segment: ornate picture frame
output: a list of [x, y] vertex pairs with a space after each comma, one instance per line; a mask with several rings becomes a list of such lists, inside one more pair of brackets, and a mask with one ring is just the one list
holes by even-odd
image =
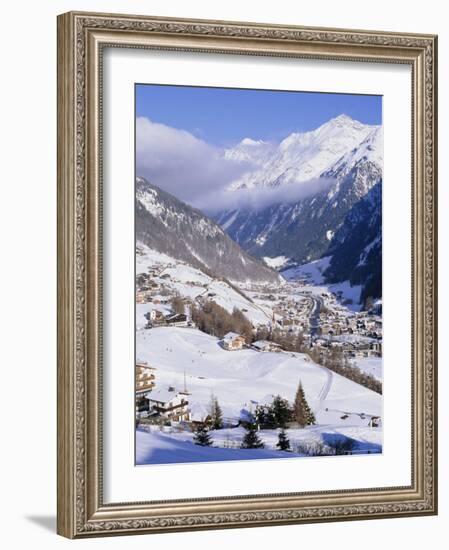
[[[258, 526], [313, 522], [428, 515], [437, 514], [437, 154], [437, 36], [429, 35], [331, 29], [230, 22], [71, 12], [58, 16], [58, 512], [57, 529], [59, 534], [71, 538], [112, 535]], [[102, 169], [102, 56], [105, 48], [129, 48], [277, 57], [409, 65], [412, 76], [412, 229], [412, 312], [412, 354], [411, 417], [412, 438], [411, 461], [412, 483], [407, 486], [313, 492], [210, 497], [201, 499], [153, 500], [150, 493], [146, 502], [105, 503], [103, 496], [103, 358]]]

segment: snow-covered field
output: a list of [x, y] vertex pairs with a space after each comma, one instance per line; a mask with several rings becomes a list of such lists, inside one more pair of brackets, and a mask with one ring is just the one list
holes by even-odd
[[289, 281], [294, 281], [300, 279], [307, 281], [307, 289], [313, 294], [319, 294], [331, 292], [337, 295], [341, 292], [341, 300], [347, 307], [353, 311], [360, 311], [360, 306], [359, 301], [362, 288], [359, 284], [352, 286], [347, 280], [340, 283], [330, 284], [325, 284], [323, 274], [329, 265], [332, 256], [327, 256], [303, 265], [286, 269], [281, 273], [284, 278]]
[[359, 428], [347, 427], [322, 429], [321, 427], [312, 426], [301, 430], [297, 429], [290, 429], [286, 431], [293, 452], [283, 452], [275, 448], [278, 440], [278, 430], [259, 430], [258, 435], [266, 447], [262, 449], [241, 449], [239, 446], [243, 438], [245, 430], [241, 427], [230, 429], [224, 429], [210, 432], [214, 445], [210, 447], [201, 447], [193, 443], [193, 433], [185, 431], [169, 433], [155, 429], [149, 430], [142, 428], [136, 430], [136, 463], [141, 465], [146, 464], [160, 464], [219, 461], [228, 460], [273, 459], [292, 458], [296, 456], [306, 456], [304, 450], [319, 444], [323, 450], [326, 445], [343, 438], [347, 438], [354, 442], [353, 453], [381, 453], [382, 443], [381, 430], [376, 428]]
[[323, 272], [328, 268], [332, 256], [327, 256], [303, 265], [289, 268], [283, 271], [282, 274], [287, 280], [294, 280], [302, 278], [307, 279], [311, 283], [315, 285], [322, 285], [324, 282]]
[[[316, 426], [297, 431], [296, 438], [324, 438], [326, 434], [348, 430], [354, 440], [380, 446], [380, 430], [367, 428], [370, 416], [380, 416], [382, 409], [382, 396], [365, 388], [314, 363], [305, 355], [298, 353], [260, 353], [251, 349], [235, 351], [225, 351], [220, 345], [219, 340], [196, 329], [184, 328], [160, 327], [153, 330], [137, 330], [137, 352], [140, 360], [147, 361], [149, 365], [156, 367], [156, 389], [171, 386], [181, 390], [186, 379], [189, 404], [207, 410], [212, 394], [218, 399], [225, 418], [234, 421], [247, 418], [247, 414], [253, 411], [258, 403], [269, 403], [273, 395], [280, 395], [292, 402], [300, 380], [302, 382], [307, 400], [315, 414], [317, 422]], [[202, 461], [203, 450], [191, 444], [191, 434], [183, 431], [182, 435], [174, 434], [139, 434], [139, 440], [143, 438], [138, 455], [138, 463], [153, 463], [153, 458], [172, 445], [180, 446], [180, 453], [198, 451], [197, 460]], [[245, 458], [253, 458], [253, 452], [262, 459], [269, 449], [263, 451], [256, 450], [251, 452], [238, 451], [235, 459], [241, 459], [241, 452]], [[276, 438], [278, 434], [271, 431], [266, 437]], [[220, 430], [220, 437], [226, 437], [226, 430]], [[185, 441], [194, 447], [185, 449]], [[279, 453], [273, 445], [273, 451], [279, 458]]]

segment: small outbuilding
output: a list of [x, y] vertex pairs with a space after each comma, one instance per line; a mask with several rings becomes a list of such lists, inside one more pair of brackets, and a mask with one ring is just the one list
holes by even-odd
[[253, 349], [254, 349], [260, 352], [280, 352], [282, 351], [282, 347], [278, 344], [274, 342], [265, 340], [258, 340], [252, 344]]

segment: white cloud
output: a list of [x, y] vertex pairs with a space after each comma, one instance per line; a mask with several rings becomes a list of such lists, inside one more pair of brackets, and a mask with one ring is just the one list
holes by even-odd
[[137, 175], [141, 176], [190, 205], [209, 212], [226, 209], [241, 208], [260, 209], [273, 204], [294, 202], [327, 188], [333, 182], [321, 178], [299, 183], [295, 185], [288, 184], [272, 188], [243, 189], [228, 191], [229, 185], [247, 172], [257, 167], [248, 161], [236, 160], [225, 156], [224, 150], [207, 143], [187, 131], [173, 128], [150, 120], [144, 117], [138, 117], [136, 123], [136, 165]]
[[213, 202], [214, 195], [228, 186], [230, 182], [237, 178], [250, 168], [248, 164], [225, 159], [222, 150], [209, 144], [186, 131], [177, 129], [158, 123], [153, 122], [147, 118], [139, 117], [136, 123], [136, 164], [137, 174], [144, 177], [153, 183], [184, 201], [194, 205], [204, 201], [207, 195], [207, 200]]
[[215, 203], [212, 203], [205, 197], [204, 201], [199, 200], [195, 206], [201, 209], [212, 212], [236, 208], [243, 209], [260, 210], [273, 205], [294, 203], [328, 189], [335, 181], [333, 178], [317, 178], [293, 184], [284, 184], [277, 187], [266, 187], [246, 189], [239, 189], [231, 191], [224, 189], [220, 190], [216, 198]]

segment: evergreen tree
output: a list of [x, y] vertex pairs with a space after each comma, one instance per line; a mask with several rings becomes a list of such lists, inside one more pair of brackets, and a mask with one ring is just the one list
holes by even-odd
[[281, 428], [281, 429], [278, 436], [278, 443], [275, 445], [282, 451], [289, 451], [291, 450], [290, 446], [290, 442], [288, 438], [284, 428]]
[[217, 398], [212, 394], [210, 405], [210, 411], [211, 425], [213, 429], [219, 429], [223, 428], [223, 414]]
[[264, 428], [271, 429], [276, 427], [276, 420], [274, 416], [272, 406], [262, 405], [257, 405], [255, 412], [255, 418], [256, 422], [259, 426]]
[[291, 412], [288, 401], [284, 399], [278, 394], [274, 399], [271, 406], [273, 415], [275, 420], [276, 427], [284, 428], [291, 417]]
[[314, 415], [309, 406], [306, 399], [301, 381], [300, 382], [296, 394], [293, 409], [294, 417], [298, 424], [302, 427], [313, 424], [315, 424], [315, 419]]
[[199, 424], [194, 434], [193, 440], [196, 445], [202, 446], [206, 446], [208, 447], [212, 445], [212, 440], [208, 430], [205, 424], [203, 423]]
[[256, 425], [253, 423], [251, 423], [246, 426], [246, 432], [244, 437], [242, 441], [241, 448], [244, 449], [251, 449], [264, 448], [264, 444], [260, 439], [258, 435], [256, 429]]

